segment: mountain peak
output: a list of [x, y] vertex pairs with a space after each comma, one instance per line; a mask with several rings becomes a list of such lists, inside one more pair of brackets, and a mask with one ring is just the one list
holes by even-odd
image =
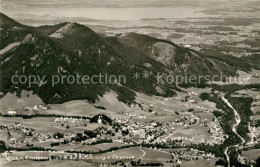
[[9, 28], [15, 26], [21, 25], [21, 24], [12, 19], [6, 15], [0, 12], [0, 27], [4, 29], [7, 28]]
[[63, 38], [64, 34], [68, 33], [68, 32], [72, 31], [73, 23], [66, 23], [64, 26], [57, 30], [53, 33], [50, 35], [48, 36], [55, 38]]

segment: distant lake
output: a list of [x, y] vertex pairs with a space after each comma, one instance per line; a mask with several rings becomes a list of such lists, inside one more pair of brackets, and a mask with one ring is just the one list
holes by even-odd
[[11, 17], [19, 18], [19, 15], [30, 16], [32, 20], [37, 19], [42, 16], [46, 16], [46, 19], [69, 17], [82, 17], [91, 19], [106, 20], [136, 20], [145, 19], [168, 18], [198, 18], [209, 17], [210, 15], [199, 12], [204, 8], [182, 7], [163, 7], [141, 8], [64, 8], [60, 8], [20, 8], [17, 10], [12, 9], [8, 10], [6, 9], [2, 9], [2, 12], [6, 14]]

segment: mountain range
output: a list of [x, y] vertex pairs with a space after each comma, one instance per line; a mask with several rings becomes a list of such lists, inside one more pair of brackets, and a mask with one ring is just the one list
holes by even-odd
[[[158, 39], [145, 35], [134, 33], [112, 36], [105, 36], [97, 33], [85, 26], [77, 23], [62, 23], [55, 25], [49, 25], [37, 27], [33, 27], [21, 24], [10, 18], [4, 14], [0, 13], [0, 83], [0, 90], [2, 96], [9, 92], [16, 92], [19, 97], [22, 90], [31, 90], [41, 98], [44, 103], [61, 103], [72, 100], [82, 99], [86, 99], [91, 102], [98, 100], [98, 96], [102, 96], [106, 92], [112, 90], [116, 92], [119, 100], [129, 104], [133, 102], [135, 98], [135, 91], [152, 95], [171, 96], [175, 95], [175, 91], [180, 89], [174, 84], [167, 84], [157, 83], [156, 76], [157, 72], [173, 75], [185, 75], [189, 76], [194, 75], [218, 75], [222, 72], [224, 74], [234, 76], [237, 70], [250, 71], [252, 67], [257, 67], [257, 63], [251, 60], [232, 57], [225, 58], [221, 57], [213, 57], [209, 55], [203, 55], [197, 52], [175, 44], [166, 40]], [[125, 75], [128, 81], [123, 84], [71, 84], [67, 83], [52, 85], [51, 80], [53, 75], [96, 75], [100, 73], [110, 75]], [[24, 84], [15, 84], [11, 81], [12, 75], [23, 75], [27, 76], [31, 75], [46, 76], [46, 83], [42, 85], [35, 84], [30, 87]], [[135, 79], [132, 74], [137, 73], [142, 74], [145, 72], [152, 74], [149, 79]], [[193, 86], [204, 86], [199, 84], [192, 85], [188, 84], [181, 84], [180, 87]]]

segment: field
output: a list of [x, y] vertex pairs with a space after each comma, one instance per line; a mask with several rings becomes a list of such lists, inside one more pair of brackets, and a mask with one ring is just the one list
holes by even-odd
[[209, 139], [210, 136], [209, 135], [207, 131], [208, 129], [206, 127], [195, 125], [193, 125], [189, 128], [188, 128], [184, 126], [179, 126], [175, 128], [177, 130], [174, 130], [169, 138], [170, 140], [173, 137], [181, 137], [194, 138], [194, 140], [192, 141], [187, 141], [188, 143], [192, 142], [193, 143], [200, 143], [205, 139]]
[[205, 167], [215, 167], [215, 165], [216, 159], [215, 161], [213, 160], [207, 161], [209, 160], [195, 160], [193, 161], [189, 161], [185, 162], [180, 166], [183, 167], [190, 167], [194, 166]]
[[[11, 123], [20, 122], [27, 127], [35, 129], [36, 132], [41, 133], [41, 132], [48, 133], [64, 132], [65, 133], [81, 131], [87, 130], [87, 129], [91, 130], [95, 129], [101, 125], [95, 123], [91, 124], [90, 125], [89, 120], [83, 120], [82, 123], [58, 123], [54, 121], [55, 119], [56, 118], [42, 117], [37, 117], [29, 119], [22, 119], [7, 117], [2, 117], [0, 118], [1, 124], [6, 124]], [[67, 130], [66, 125], [70, 125], [70, 128], [68, 129]], [[83, 126], [86, 124], [86, 127]], [[61, 125], [64, 124], [63, 126]]]
[[83, 100], [74, 100], [76, 101], [72, 101], [61, 104], [57, 104], [51, 105], [51, 110], [44, 111], [45, 114], [53, 114], [71, 116], [92, 116], [100, 113], [104, 113], [104, 111], [97, 109], [92, 105], [88, 102]]
[[142, 158], [143, 161], [146, 162], [164, 162], [168, 161], [172, 159], [172, 155], [170, 153], [162, 151], [159, 151], [147, 148], [143, 148], [143, 149], [145, 153], [145, 154]]
[[16, 113], [19, 113], [19, 109], [20, 109], [23, 107], [33, 107], [34, 105], [38, 105], [43, 104], [42, 100], [36, 95], [34, 95], [33, 96], [32, 91], [22, 91], [21, 96], [21, 98], [18, 98], [16, 94], [17, 93], [10, 94], [12, 93], [7, 93], [4, 97], [0, 99], [0, 112], [5, 113], [10, 110], [18, 108], [18, 112]]
[[[190, 89], [185, 89], [183, 90], [187, 92], [177, 92], [177, 97], [164, 98], [162, 97], [152, 96], [148, 96], [141, 93], [136, 93], [137, 95], [136, 99], [139, 102], [145, 107], [151, 108], [155, 111], [158, 111], [159, 114], [164, 115], [173, 115], [176, 111], [180, 112], [182, 111], [186, 111], [190, 108], [194, 108], [196, 110], [212, 110], [216, 109], [216, 107], [214, 103], [206, 101], [202, 101], [199, 97], [199, 95], [203, 92], [209, 92], [211, 91], [207, 88], [203, 89], [193, 88], [188, 88]], [[187, 100], [186, 102], [182, 100], [184, 100], [186, 96], [190, 96]], [[196, 92], [194, 96], [193, 93]], [[194, 99], [195, 103], [191, 101], [193, 101]]]
[[242, 153], [243, 157], [244, 157], [248, 160], [257, 160], [255, 159], [259, 158], [260, 153], [260, 149], [251, 149], [253, 150], [243, 151]]
[[[7, 117], [0, 117], [1, 126], [2, 125], [7, 125], [11, 123], [19, 123], [19, 122], [26, 127], [34, 129], [36, 133], [41, 134], [39, 133], [49, 134], [51, 135], [55, 133], [81, 133], [85, 131], [86, 130], [94, 130], [102, 125], [95, 123], [89, 123], [89, 120], [84, 120], [83, 119], [81, 123], [58, 123], [54, 122], [55, 118], [43, 117], [37, 117], [29, 119], [23, 119]], [[0, 129], [0, 136], [2, 140], [6, 142], [6, 144], [10, 144], [10, 138], [8, 135], [6, 130], [2, 129]], [[40, 141], [34, 141], [29, 144], [35, 145], [33, 146], [46, 147], [50, 147], [50, 143], [54, 142], [53, 141], [51, 142], [47, 140], [48, 141], [44, 141], [38, 142]], [[23, 138], [23, 135], [22, 131], [12, 130], [10, 130], [10, 134], [18, 138]], [[25, 147], [27, 143], [19, 143], [21, 144], [16, 144], [17, 147]], [[103, 124], [103, 127], [106, 127], [111, 128], [109, 127]], [[71, 126], [69, 127], [71, 128], [66, 128], [67, 125]], [[61, 125], [64, 124], [63, 126]]]
[[[99, 101], [91, 105], [88, 101], [84, 100], [76, 100], [68, 102], [61, 104], [56, 104], [50, 105], [51, 109], [45, 110], [40, 110], [39, 114], [52, 114], [70, 116], [84, 116], [91, 117], [97, 114], [102, 114], [113, 115], [116, 113], [120, 113], [120, 112], [129, 110], [129, 107], [123, 103], [118, 101], [116, 98], [116, 94], [113, 92], [109, 92], [105, 94], [104, 93], [103, 97], [99, 97]], [[26, 115], [33, 114], [33, 112], [28, 110], [29, 111], [25, 111], [21, 108], [24, 107], [31, 107], [31, 108], [37, 105], [43, 104], [42, 100], [37, 96], [32, 94], [32, 91], [22, 91], [21, 95], [21, 99], [17, 97], [16, 93], [10, 94], [12, 93], [7, 93], [4, 97], [0, 99], [0, 112], [4, 114], [5, 114], [9, 111], [15, 110], [17, 114], [24, 114]], [[107, 110], [101, 110], [94, 107], [95, 106], [105, 106]]]
[[[76, 116], [84, 116], [91, 117], [98, 114], [105, 114], [109, 116], [113, 116], [119, 113], [129, 111], [129, 107], [123, 103], [118, 101], [116, 98], [116, 94], [112, 91], [103, 95], [103, 97], [99, 97], [99, 100], [95, 102], [97, 103], [91, 104], [85, 100], [76, 100], [68, 102], [61, 104], [57, 104], [51, 105], [51, 110], [44, 111], [42, 114], [55, 114], [59, 115]], [[101, 106], [106, 108], [106, 110], [101, 110], [94, 107], [95, 106]]]
[[54, 147], [55, 150], [68, 150], [75, 151], [73, 150], [86, 151], [97, 152], [101, 150], [104, 151], [102, 150], [107, 150], [114, 147], [120, 147], [125, 146], [124, 144], [116, 143], [101, 143], [103, 144], [89, 145], [70, 145], [68, 144], [64, 145], [64, 144], [57, 146]]
[[254, 121], [256, 120], [260, 120], [260, 115], [254, 115], [253, 117], [252, 115], [250, 119]]
[[130, 108], [125, 104], [119, 101], [118, 101], [117, 97], [118, 95], [113, 91], [111, 91], [106, 93], [102, 96], [104, 97], [99, 97], [99, 101], [96, 102], [95, 105], [100, 106], [106, 106], [106, 109], [110, 111], [113, 111], [118, 113], [121, 112], [125, 112], [130, 110]]
[[81, 167], [95, 167], [99, 165], [97, 165], [91, 164], [84, 161], [79, 161], [61, 160], [43, 161], [32, 161], [27, 160], [23, 161], [13, 161], [3, 164], [3, 166], [1, 167], [15, 167], [13, 166], [20, 167], [36, 167], [34, 166], [41, 167], [48, 167], [52, 166], [59, 167], [70, 167], [74, 166]]
[[99, 163], [104, 163], [113, 162], [121, 160], [127, 163], [128, 162], [137, 158], [143, 155], [143, 153], [140, 147], [131, 147], [133, 148], [128, 148], [122, 149], [115, 151], [101, 154], [95, 155], [93, 156], [97, 157], [90, 161], [91, 162], [101, 164]]

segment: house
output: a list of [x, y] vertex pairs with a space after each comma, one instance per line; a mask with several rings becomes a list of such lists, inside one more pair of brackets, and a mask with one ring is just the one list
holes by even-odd
[[10, 139], [11, 143], [12, 144], [16, 144], [17, 139], [14, 137], [13, 137]]
[[39, 109], [37, 105], [36, 104], [33, 108], [34, 110], [38, 110]]
[[196, 103], [196, 101], [194, 100], [189, 100], [188, 102], [192, 103]]
[[10, 115], [15, 115], [16, 113], [16, 111], [8, 111], [7, 114]]
[[187, 44], [183, 46], [186, 48], [190, 48], [192, 46], [188, 44]]
[[119, 143], [123, 143], [123, 140], [121, 139], [113, 139], [113, 142]]

